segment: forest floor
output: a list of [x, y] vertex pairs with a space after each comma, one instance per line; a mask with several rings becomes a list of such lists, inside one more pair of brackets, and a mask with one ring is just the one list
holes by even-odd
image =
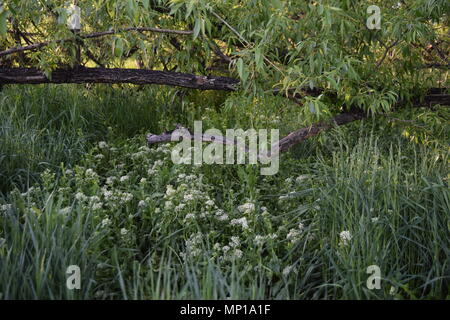
[[[310, 123], [298, 115], [299, 106], [281, 97], [270, 96], [258, 101], [234, 94], [224, 102], [223, 93], [193, 93], [159, 87], [43, 85], [39, 86], [6, 86], [0, 93], [0, 299], [359, 299], [381, 299], [450, 298], [450, 204], [449, 173], [450, 110], [445, 107], [406, 109], [385, 116], [370, 118], [327, 131], [300, 144], [280, 158], [280, 171], [275, 176], [261, 176], [259, 165], [182, 165], [171, 162], [171, 144], [147, 147], [146, 134], [172, 130], [177, 122], [190, 127], [194, 120], [202, 120], [204, 128], [282, 128], [280, 136]], [[67, 287], [67, 267], [77, 265], [81, 273], [81, 289], [73, 290]], [[375, 265], [381, 276], [379, 289], [367, 285], [373, 269]]]

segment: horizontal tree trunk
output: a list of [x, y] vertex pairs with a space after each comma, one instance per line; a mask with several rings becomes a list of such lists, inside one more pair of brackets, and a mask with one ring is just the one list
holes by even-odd
[[[312, 125], [308, 127], [297, 130], [289, 134], [275, 143], [275, 146], [271, 146], [273, 150], [278, 150], [278, 152], [284, 152], [291, 148], [294, 145], [309, 138], [309, 137], [314, 136], [325, 130], [327, 130], [335, 126], [344, 125], [351, 122], [365, 118], [365, 114], [359, 110], [355, 110], [353, 111], [347, 112], [337, 115], [328, 121], [320, 122]], [[227, 145], [236, 145], [238, 141], [232, 141], [223, 136], [213, 136], [200, 133], [200, 134], [193, 133], [181, 125], [177, 125], [175, 130], [163, 133], [159, 135], [151, 134], [147, 135], [147, 141], [149, 145], [171, 142], [172, 140], [172, 133], [177, 130], [185, 130], [190, 134], [189, 139], [197, 141], [217, 143]], [[259, 154], [258, 157], [266, 157], [272, 155], [268, 154]], [[246, 147], [244, 151], [248, 152], [249, 151]]]
[[70, 83], [127, 83], [140, 85], [153, 84], [184, 87], [188, 88], [204, 90], [219, 90], [234, 91], [240, 81], [232, 78], [216, 76], [197, 76], [193, 74], [174, 72], [136, 69], [122, 69], [88, 68], [80, 67], [75, 69], [57, 69], [52, 72], [51, 78], [48, 78], [42, 71], [32, 68], [0, 68], [0, 84], [36, 84], [53, 83], [57, 84]]

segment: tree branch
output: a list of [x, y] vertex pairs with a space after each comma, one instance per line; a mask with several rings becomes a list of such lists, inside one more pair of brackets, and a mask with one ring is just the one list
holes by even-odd
[[82, 67], [74, 69], [58, 69], [54, 70], [49, 78], [40, 70], [32, 68], [0, 68], [0, 84], [33, 84], [54, 83], [58, 84], [67, 83], [128, 83], [141, 85], [150, 84], [154, 84], [184, 87], [193, 89], [208, 90], [217, 90], [234, 91], [239, 83], [239, 80], [232, 78], [217, 76], [199, 76], [192, 74], [175, 72], [135, 69], [123, 69], [113, 68], [109, 69], [101, 68], [89, 68]]
[[[355, 109], [350, 111], [339, 114], [329, 120], [313, 124], [308, 127], [299, 129], [289, 134], [275, 143], [276, 146], [272, 145], [272, 150], [279, 150], [280, 153], [285, 152], [295, 145], [311, 137], [319, 134], [334, 127], [343, 125], [366, 118], [367, 114], [361, 110]], [[444, 105], [450, 105], [450, 94], [444, 94], [445, 90], [437, 89], [431, 89], [428, 95], [425, 96], [423, 100], [418, 100], [414, 101], [414, 106], [417, 107], [427, 105], [427, 106], [439, 104]], [[236, 144], [236, 141], [232, 141], [223, 136], [213, 136], [202, 134], [191, 134], [190, 139], [197, 141], [218, 143], [227, 145], [232, 144]], [[171, 142], [171, 137], [173, 130], [160, 135], [150, 134], [147, 137], [147, 141], [149, 145]], [[259, 157], [266, 157], [271, 155], [258, 154]], [[177, 129], [186, 129], [180, 125], [177, 125]], [[403, 104], [399, 100], [398, 105]], [[248, 148], [244, 150], [248, 153]]]
[[[187, 30], [176, 30], [164, 29], [145, 27], [131, 27], [118, 30], [111, 30], [100, 32], [90, 33], [92, 34], [78, 35], [82, 39], [89, 39], [96, 38], [119, 33], [124, 32], [129, 32], [133, 31], [140, 32], [147, 32], [164, 33], [182, 35], [189, 35], [193, 33], [193, 31]], [[16, 47], [5, 50], [0, 52], [0, 57], [15, 53], [39, 49], [48, 45], [51, 43], [59, 43], [63, 42], [76, 41], [76, 37], [72, 38], [62, 39], [57, 40], [47, 41], [26, 46], [20, 47]]]

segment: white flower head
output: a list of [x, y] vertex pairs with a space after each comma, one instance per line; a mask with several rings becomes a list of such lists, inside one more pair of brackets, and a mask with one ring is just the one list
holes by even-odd
[[351, 232], [347, 230], [340, 232], [340, 237], [341, 243], [342, 245], [346, 245], [351, 241], [352, 237]]
[[173, 187], [172, 185], [167, 185], [166, 190], [166, 196], [169, 197], [173, 196], [176, 192], [176, 191]]
[[146, 202], [144, 200], [140, 200], [138, 204], [138, 207], [142, 208], [146, 207]]
[[266, 238], [264, 236], [260, 235], [256, 235], [254, 241], [257, 246], [260, 246], [264, 244]]
[[238, 258], [238, 259], [242, 257], [243, 253], [242, 250], [238, 249], [235, 249], [233, 254], [234, 258]]
[[303, 181], [312, 177], [309, 175], [301, 175], [296, 178], [296, 183], [300, 184]]
[[254, 212], [255, 211], [255, 207], [254, 203], [249, 202], [242, 205], [238, 206], [238, 209], [240, 212], [245, 214]]
[[104, 149], [108, 147], [107, 143], [104, 141], [100, 141], [98, 145], [100, 149]]
[[238, 225], [242, 227], [244, 229], [248, 229], [248, 222], [246, 218], [247, 217], [243, 217], [239, 219], [232, 219], [230, 223], [232, 224], [230, 225]]
[[237, 236], [232, 236], [231, 238], [230, 247], [236, 247], [240, 246], [240, 238]]
[[102, 220], [101, 225], [103, 227], [105, 227], [111, 225], [112, 221], [110, 220], [112, 219], [106, 218]]
[[190, 213], [185, 216], [185, 220], [194, 219], [195, 219], [195, 215], [192, 213]]
[[125, 182], [129, 180], [131, 178], [127, 175], [124, 176], [123, 175], [120, 179], [120, 182]]
[[211, 207], [213, 207], [215, 205], [214, 201], [210, 199], [211, 200], [209, 200], [205, 202], [206, 206]]
[[293, 243], [297, 241], [300, 235], [300, 231], [296, 229], [290, 229], [289, 233], [287, 235], [286, 239], [291, 241]]
[[184, 201], [189, 202], [194, 200], [194, 195], [190, 194], [186, 194], [185, 196], [184, 194]]

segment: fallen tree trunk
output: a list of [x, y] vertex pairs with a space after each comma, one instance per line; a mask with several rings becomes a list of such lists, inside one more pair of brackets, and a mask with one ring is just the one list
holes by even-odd
[[0, 84], [36, 84], [53, 83], [57, 84], [70, 83], [127, 83], [140, 85], [153, 84], [176, 86], [204, 90], [218, 90], [235, 91], [239, 81], [232, 78], [217, 76], [199, 76], [192, 74], [175, 72], [135, 69], [122, 69], [88, 68], [80, 67], [75, 69], [60, 69], [54, 70], [49, 78], [40, 70], [32, 68], [0, 68]]
[[[354, 111], [346, 112], [336, 116], [330, 120], [314, 124], [309, 127], [300, 129], [289, 134], [275, 143], [272, 147], [272, 150], [278, 150], [282, 152], [286, 151], [294, 145], [313, 136], [318, 134], [323, 131], [333, 127], [343, 125], [353, 121], [363, 119], [366, 115], [361, 111], [358, 110]], [[172, 133], [178, 130], [186, 130], [190, 135], [189, 139], [197, 141], [217, 143], [227, 145], [238, 145], [237, 139], [233, 141], [222, 136], [214, 136], [203, 134], [193, 133], [181, 125], [177, 125], [176, 129], [159, 135], [151, 134], [147, 135], [147, 141], [149, 145], [172, 142]], [[258, 157], [265, 157], [270, 156], [269, 154], [259, 154]], [[246, 147], [243, 151], [250, 152]]]
[[[329, 120], [313, 124], [308, 127], [300, 129], [290, 133], [286, 136], [278, 141], [272, 146], [272, 150], [278, 150], [279, 153], [284, 152], [288, 150], [295, 145], [311, 137], [319, 134], [334, 127], [343, 125], [366, 118], [367, 114], [361, 110], [357, 109], [339, 114]], [[431, 89], [428, 94], [420, 101], [414, 101], [414, 107], [439, 105], [450, 105], [450, 94], [445, 94], [446, 89]], [[193, 134], [191, 133], [190, 139], [198, 141], [225, 144], [236, 144], [238, 143], [221, 136], [216, 136]], [[159, 135], [151, 134], [147, 135], [147, 141], [149, 145], [160, 143], [164, 143], [171, 142], [172, 133], [173, 131]], [[258, 157], [274, 156], [269, 154], [259, 154]], [[178, 125], [176, 129], [186, 129], [180, 125]], [[245, 151], [248, 152], [247, 148]]]

